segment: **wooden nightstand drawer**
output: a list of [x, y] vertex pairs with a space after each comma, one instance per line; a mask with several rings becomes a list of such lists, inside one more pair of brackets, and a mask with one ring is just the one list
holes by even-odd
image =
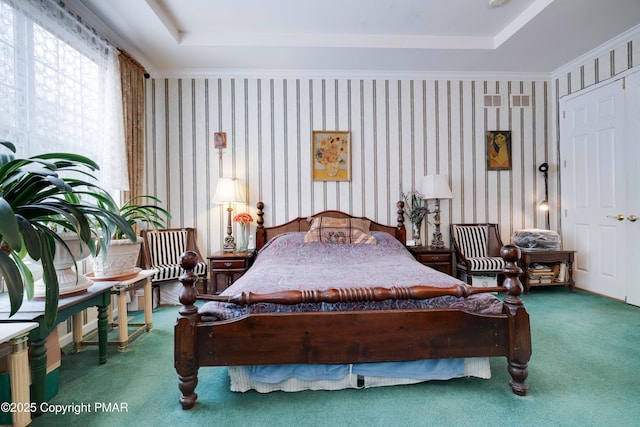
[[406, 247], [411, 252], [418, 262], [449, 275], [453, 275], [453, 253], [454, 251], [448, 248], [438, 248], [424, 247]]
[[218, 252], [207, 257], [209, 261], [209, 268], [211, 288], [210, 292], [215, 293], [219, 293], [223, 291], [244, 274], [251, 266], [255, 257], [255, 252]]
[[417, 254], [416, 258], [419, 262], [423, 263], [444, 262], [451, 262], [452, 258], [451, 253], [446, 253], [444, 254]]
[[248, 260], [244, 259], [236, 259], [238, 260], [231, 259], [226, 260], [211, 260], [210, 262], [211, 270], [238, 269], [246, 269], [247, 267]]

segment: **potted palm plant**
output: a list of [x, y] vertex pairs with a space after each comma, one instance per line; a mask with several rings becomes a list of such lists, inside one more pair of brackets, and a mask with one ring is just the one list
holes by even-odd
[[108, 192], [97, 185], [93, 173], [99, 169], [98, 165], [87, 157], [69, 153], [48, 153], [25, 158], [15, 157], [16, 147], [8, 141], [0, 141], [0, 177], [0, 272], [6, 283], [11, 305], [11, 315], [15, 314], [22, 305], [25, 292], [29, 300], [34, 296], [34, 277], [24, 261], [27, 256], [42, 263], [43, 279], [45, 286], [45, 317], [47, 324], [54, 325], [59, 297], [59, 287], [54, 261], [57, 247], [61, 248], [74, 259], [70, 248], [65, 241], [55, 230], [59, 229], [77, 234], [93, 256], [100, 250], [106, 251], [112, 234], [119, 228], [130, 239], [136, 239], [135, 232], [129, 223], [119, 215], [117, 205]]
[[[129, 238], [121, 228], [117, 227], [112, 235], [107, 252], [93, 258], [93, 274], [96, 280], [121, 279], [136, 275], [139, 271], [137, 264], [141, 242], [139, 238], [133, 240]], [[118, 209], [118, 214], [135, 230], [152, 228], [154, 229], [166, 227], [166, 221], [171, 218], [170, 213], [159, 205], [161, 201], [157, 197], [149, 195], [140, 195], [130, 199]]]

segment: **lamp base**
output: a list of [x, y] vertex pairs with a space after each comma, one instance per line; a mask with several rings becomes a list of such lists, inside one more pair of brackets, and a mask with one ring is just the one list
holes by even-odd
[[433, 235], [432, 241], [430, 247], [436, 249], [440, 249], [445, 247], [441, 232], [434, 232]]
[[235, 241], [234, 237], [231, 235], [227, 235], [225, 238], [223, 246], [223, 252], [235, 252], [237, 247]]
[[227, 225], [227, 235], [225, 238], [223, 246], [223, 252], [235, 252], [236, 246], [235, 240], [232, 234], [232, 211], [233, 209], [230, 203], [227, 209], [228, 216]]
[[440, 249], [445, 247], [441, 232], [440, 231], [440, 203], [439, 199], [435, 199], [435, 206], [434, 213], [435, 211], [434, 220], [435, 230], [433, 234], [433, 238], [431, 244], [432, 248]]

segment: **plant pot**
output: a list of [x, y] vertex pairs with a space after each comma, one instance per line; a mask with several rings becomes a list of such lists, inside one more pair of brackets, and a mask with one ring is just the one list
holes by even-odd
[[[87, 288], [93, 284], [92, 280], [74, 270], [74, 259], [78, 263], [90, 255], [90, 251], [86, 244], [74, 233], [63, 233], [59, 235], [65, 242], [71, 253], [64, 247], [60, 243], [56, 242], [56, 250], [53, 263], [55, 268], [59, 286], [59, 297], [67, 297], [86, 292]], [[46, 292], [46, 287], [42, 278], [34, 283], [34, 298], [41, 299], [45, 298]]]
[[119, 278], [121, 281], [125, 277], [133, 276], [137, 275], [140, 270], [137, 266], [138, 257], [140, 252], [141, 238], [134, 242], [128, 239], [122, 239], [118, 240], [111, 240], [106, 254], [100, 254], [93, 258], [93, 276], [95, 280], [103, 280]]

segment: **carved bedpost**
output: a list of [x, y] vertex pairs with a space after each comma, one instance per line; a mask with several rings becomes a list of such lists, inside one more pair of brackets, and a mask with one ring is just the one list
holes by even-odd
[[192, 409], [198, 396], [194, 391], [197, 385], [198, 364], [196, 353], [196, 327], [199, 320], [198, 308], [194, 305], [197, 293], [195, 285], [198, 280], [198, 275], [193, 271], [198, 261], [198, 255], [192, 251], [186, 251], [180, 257], [181, 267], [186, 271], [178, 278], [183, 286], [180, 292], [179, 299], [181, 306], [174, 330], [174, 363], [179, 379], [179, 388], [182, 393], [179, 401], [183, 409]]
[[508, 357], [508, 370], [512, 378], [510, 385], [515, 394], [523, 396], [527, 394], [528, 387], [525, 383], [528, 373], [528, 364], [531, 354], [531, 342], [529, 316], [520, 297], [523, 287], [519, 277], [522, 273], [521, 268], [516, 264], [521, 254], [520, 249], [514, 245], [507, 245], [502, 248], [500, 253], [505, 262], [505, 266], [502, 271], [506, 277], [503, 285], [507, 290], [507, 294], [504, 299], [503, 312], [509, 316], [509, 333], [510, 353]]
[[264, 203], [260, 201], [261, 202], [257, 202], [256, 206], [258, 210], [257, 213], [257, 218], [256, 223], [257, 221], [256, 238], [256, 250], [261, 249], [266, 243], [266, 231], [264, 225], [264, 210], [263, 212], [264, 207]]
[[398, 214], [397, 221], [398, 222], [397, 227], [396, 234], [396, 238], [403, 243], [406, 243], [406, 229], [404, 225], [404, 201], [397, 201], [397, 209], [398, 207], [397, 214]]

